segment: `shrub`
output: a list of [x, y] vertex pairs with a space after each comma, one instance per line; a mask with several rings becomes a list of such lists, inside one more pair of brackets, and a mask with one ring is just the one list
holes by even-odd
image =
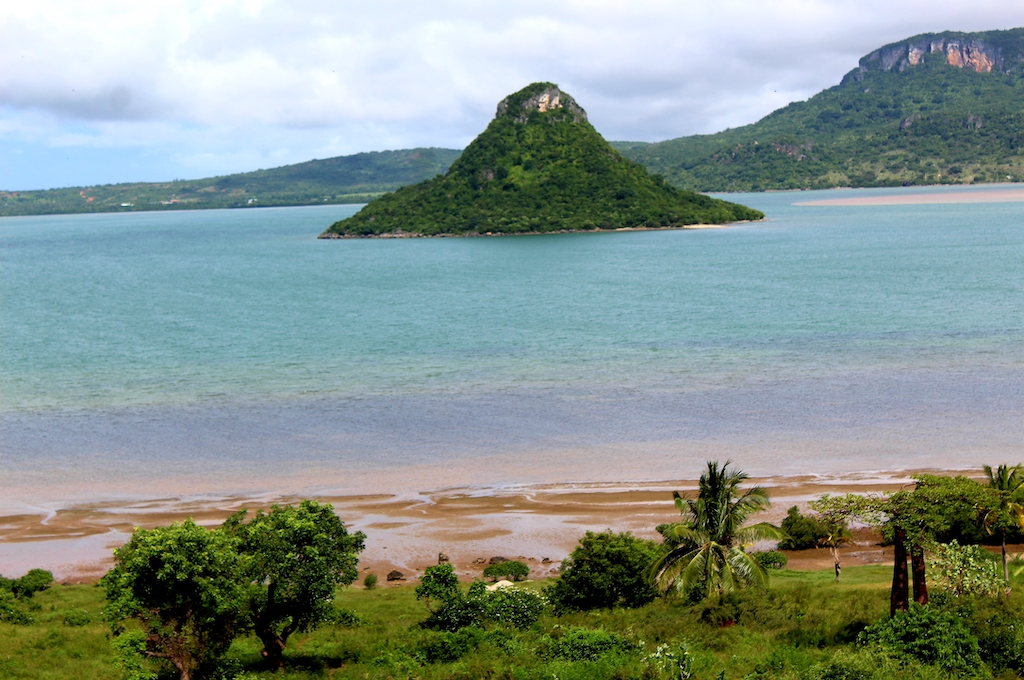
[[652, 601], [657, 593], [645, 577], [645, 572], [661, 552], [659, 546], [652, 541], [635, 538], [629, 533], [615, 533], [607, 531], [601, 533], [587, 532], [571, 555], [563, 562], [561, 575], [547, 593], [557, 613], [615, 607], [640, 607]]
[[477, 648], [486, 637], [486, 632], [477, 627], [471, 626], [460, 629], [456, 632], [443, 631], [434, 634], [420, 645], [419, 650], [425, 660], [432, 663], [456, 661]]
[[766, 569], [784, 569], [788, 563], [788, 559], [786, 555], [778, 551], [772, 550], [753, 553], [752, 554], [760, 565]]
[[23, 599], [32, 597], [35, 593], [48, 589], [52, 584], [54, 580], [53, 574], [47, 570], [39, 569], [32, 569], [23, 576], [10, 582], [10, 590], [17, 597]]
[[587, 661], [593, 661], [603, 656], [614, 653], [627, 653], [633, 650], [635, 646], [617, 634], [598, 629], [591, 629], [580, 627], [572, 627], [565, 631], [563, 635], [558, 638], [553, 638], [549, 648], [551, 656], [576, 662]]
[[29, 625], [34, 622], [32, 616], [20, 608], [13, 594], [6, 590], [0, 590], [0, 621], [18, 625]]
[[459, 588], [456, 575], [450, 563], [428, 568], [416, 591], [417, 599], [427, 599], [432, 613], [424, 623], [424, 627], [453, 632], [469, 626], [477, 626], [487, 621], [526, 629], [539, 619], [546, 606], [546, 600], [536, 592], [521, 589], [507, 588], [489, 592], [482, 581], [475, 581], [465, 594]]
[[488, 620], [521, 629], [527, 628], [534, 624], [543, 613], [547, 605], [545, 598], [534, 591], [511, 587], [499, 589], [486, 594], [485, 601], [485, 615]]
[[518, 561], [510, 560], [490, 565], [484, 569], [483, 576], [496, 580], [503, 577], [508, 578], [514, 581], [519, 581], [524, 579], [528, 576], [530, 569], [525, 563]]
[[924, 607], [914, 603], [907, 612], [898, 612], [891, 618], [871, 625], [862, 632], [859, 639], [862, 643], [878, 645], [895, 656], [905, 658], [909, 657], [923, 663], [937, 666], [947, 673], [959, 675], [971, 675], [977, 672], [981, 665], [978, 641], [965, 626], [961, 618], [951, 613]]
[[377, 587], [378, 583], [378, 577], [372, 573], [368, 573], [365, 577], [363, 581], [364, 587], [367, 589], [373, 589]]
[[88, 624], [92, 622], [92, 617], [85, 609], [76, 608], [68, 611], [63, 621], [64, 625], [71, 627], [80, 627]]
[[973, 597], [951, 598], [943, 591], [937, 591], [937, 597], [931, 599], [929, 605], [944, 608], [961, 620], [978, 640], [981, 658], [995, 674], [1009, 669], [1018, 673], [1024, 669], [1024, 627], [1020, 625], [1021, 617], [1020, 605], [1010, 598], [996, 597]]
[[829, 533], [828, 529], [816, 518], [803, 515], [799, 512], [798, 506], [793, 505], [788, 511], [787, 517], [782, 521], [781, 527], [788, 537], [781, 540], [778, 545], [781, 550], [802, 550], [816, 547], [819, 541], [827, 537]]
[[687, 680], [691, 677], [693, 669], [693, 659], [686, 643], [681, 643], [675, 652], [669, 644], [660, 644], [655, 651], [644, 656], [641, 661], [644, 667], [655, 677], [665, 677], [682, 680]]
[[974, 545], [962, 546], [954, 539], [947, 544], [938, 544], [935, 548], [932, 560], [932, 573], [938, 585], [955, 597], [966, 595], [995, 595], [1005, 587], [1005, 583], [998, 573], [994, 558], [980, 546]]
[[363, 618], [357, 613], [351, 610], [342, 608], [332, 607], [325, 617], [325, 622], [338, 627], [352, 628], [361, 626], [363, 623]]

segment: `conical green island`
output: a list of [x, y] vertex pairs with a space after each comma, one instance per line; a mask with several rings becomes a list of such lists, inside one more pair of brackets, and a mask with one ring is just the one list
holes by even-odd
[[762, 212], [667, 185], [659, 176], [651, 176], [642, 166], [623, 157], [588, 123], [585, 111], [572, 98], [552, 83], [535, 83], [500, 101], [495, 117], [443, 176], [402, 188], [373, 200], [355, 215], [332, 225], [320, 238], [509, 234], [608, 229], [678, 227], [762, 219]]

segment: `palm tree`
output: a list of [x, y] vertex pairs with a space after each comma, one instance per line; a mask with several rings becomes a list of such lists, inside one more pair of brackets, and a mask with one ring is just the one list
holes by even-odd
[[756, 485], [741, 492], [740, 485], [749, 478], [743, 471], [729, 469], [731, 460], [720, 466], [717, 461], [709, 461], [700, 479], [697, 499], [687, 499], [674, 492], [675, 503], [683, 516], [683, 521], [669, 529], [679, 540], [679, 544], [650, 567], [649, 575], [662, 593], [673, 587], [686, 595], [697, 594], [703, 599], [714, 597], [719, 600], [723, 594], [746, 586], [767, 584], [768, 574], [754, 557], [745, 552], [743, 547], [762, 539], [780, 538], [784, 535], [779, 529], [767, 523], [743, 526], [748, 517], [770, 506], [766, 489]]
[[991, 536], [997, 528], [1001, 537], [1002, 563], [1005, 583], [1009, 584], [1006, 542], [1006, 530], [1014, 525], [1024, 529], [1024, 474], [1021, 464], [1013, 466], [1001, 465], [994, 471], [990, 465], [983, 466], [990, 487], [998, 493], [999, 505], [988, 510], [983, 518], [986, 529]]

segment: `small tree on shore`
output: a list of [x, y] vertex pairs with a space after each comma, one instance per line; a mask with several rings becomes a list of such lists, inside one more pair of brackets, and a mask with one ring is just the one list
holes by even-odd
[[853, 540], [848, 527], [851, 522], [858, 514], [864, 504], [855, 496], [831, 496], [827, 494], [818, 499], [810, 502], [810, 506], [818, 515], [820, 524], [824, 530], [824, 536], [819, 537], [818, 544], [829, 549], [833, 557], [835, 573], [837, 583], [841, 578], [841, 557], [839, 549]]
[[653, 541], [636, 538], [628, 532], [616, 533], [609, 530], [598, 533], [588, 531], [571, 554], [562, 564], [560, 577], [546, 592], [557, 613], [619, 607], [633, 608], [642, 606], [655, 599], [657, 592], [646, 577], [646, 572], [662, 551]]
[[350, 535], [330, 505], [306, 499], [298, 506], [273, 506], [268, 513], [258, 512], [247, 521], [244, 509], [230, 518], [224, 524], [225, 531], [237, 539], [238, 551], [242, 557], [241, 576], [246, 585], [244, 605], [254, 631], [264, 645], [262, 654], [272, 668], [284, 668], [283, 651], [292, 632], [310, 630], [330, 618], [337, 586], [351, 584], [358, 576], [358, 555], [364, 548], [365, 535], [360, 531]]
[[[165, 659], [177, 669], [181, 680], [191, 680], [199, 668], [222, 657], [244, 623], [242, 588], [239, 578], [239, 560], [234, 539], [221, 530], [205, 530], [190, 519], [182, 523], [148, 530], [137, 529], [128, 543], [114, 552], [115, 567], [100, 580], [106, 592], [107, 602], [104, 612], [113, 632], [123, 643], [118, 648], [150, 658]], [[126, 624], [135, 621], [141, 628], [141, 635], [133, 634]]]

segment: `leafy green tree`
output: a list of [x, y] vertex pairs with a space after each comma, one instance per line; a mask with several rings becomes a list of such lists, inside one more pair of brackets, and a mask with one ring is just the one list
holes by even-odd
[[241, 574], [247, 585], [245, 604], [253, 629], [264, 645], [262, 654], [272, 668], [284, 667], [283, 651], [292, 632], [310, 630], [331, 618], [334, 594], [339, 585], [350, 585], [358, 576], [358, 555], [364, 548], [365, 535], [360, 531], [350, 535], [330, 505], [306, 499], [298, 507], [274, 505], [267, 513], [260, 511], [246, 521], [246, 510], [241, 511], [225, 521], [224, 530], [237, 539], [238, 550], [243, 559]]
[[995, 507], [997, 500], [992, 489], [966, 477], [944, 477], [933, 475], [918, 475], [914, 489], [903, 489], [884, 496], [863, 496], [852, 494], [828, 499], [828, 504], [845, 517], [854, 518], [881, 527], [884, 539], [894, 547], [893, 581], [890, 596], [890, 616], [908, 610], [910, 602], [910, 580], [907, 569], [908, 556], [911, 560], [914, 602], [923, 605], [928, 603], [925, 552], [937, 543], [948, 542], [952, 537], [965, 535], [970, 527], [978, 527], [985, 508]]
[[781, 528], [785, 536], [779, 543], [778, 547], [783, 550], [803, 550], [817, 547], [820, 541], [829, 534], [828, 530], [814, 517], [806, 516], [799, 512], [799, 507], [795, 505], [788, 509], [787, 517], [781, 522]]
[[[818, 515], [819, 521], [827, 533], [819, 539], [819, 545], [829, 548], [834, 560], [834, 566], [837, 583], [841, 578], [841, 561], [840, 548], [852, 541], [852, 535], [848, 528], [850, 522], [858, 515], [858, 508], [864, 504], [861, 500], [850, 501], [851, 496], [831, 496], [827, 494], [809, 503], [811, 507]], [[855, 500], [861, 497], [852, 496]]]
[[672, 527], [680, 541], [679, 545], [658, 559], [650, 568], [650, 575], [662, 593], [673, 587], [686, 596], [721, 599], [723, 594], [750, 585], [767, 584], [768, 574], [753, 556], [745, 552], [744, 546], [763, 539], [780, 538], [782, 534], [778, 528], [766, 523], [744, 525], [751, 515], [768, 508], [770, 504], [766, 490], [758, 485], [742, 491], [740, 487], [749, 477], [741, 471], [729, 469], [731, 460], [720, 466], [717, 461], [709, 461], [700, 479], [697, 499], [684, 499], [677, 491], [674, 495], [676, 505], [685, 519]]
[[588, 531], [568, 558], [562, 563], [560, 576], [546, 592], [557, 613], [619, 607], [633, 608], [642, 606], [652, 601], [658, 595], [645, 576], [645, 572], [661, 553], [659, 546], [652, 541], [636, 538], [630, 533], [616, 533], [609, 531], [597, 533]]
[[[128, 543], [114, 552], [115, 566], [100, 580], [108, 598], [104, 613], [115, 636], [129, 635], [138, 640], [138, 645], [129, 645], [147, 657], [167, 660], [177, 669], [181, 680], [190, 680], [201, 667], [221, 657], [245, 623], [243, 588], [239, 579], [240, 567], [235, 539], [223, 531], [203, 529], [190, 520], [149, 530], [137, 529]], [[141, 627], [141, 634], [134, 635], [127, 622], [134, 622]]]
[[906, 572], [906, 557], [909, 549], [912, 571], [914, 600], [923, 606], [928, 600], [926, 574], [925, 551], [937, 542], [944, 542], [953, 533], [960, 533], [963, 525], [978, 525], [983, 509], [994, 506], [993, 490], [967, 477], [943, 477], [932, 475], [915, 476], [917, 483], [915, 489], [897, 491], [887, 497], [883, 510], [888, 518], [883, 527], [883, 535], [893, 542], [895, 557], [891, 612], [899, 610], [906, 611], [909, 605]]
[[998, 532], [1000, 539], [1003, 576], [1007, 588], [1009, 588], [1009, 578], [1006, 543], [1007, 530], [1014, 528], [1024, 529], [1024, 472], [1020, 463], [1014, 466], [999, 465], [995, 471], [990, 465], [983, 466], [989, 487], [996, 492], [998, 501], [994, 506], [987, 509], [984, 515], [984, 526], [990, 535]]

